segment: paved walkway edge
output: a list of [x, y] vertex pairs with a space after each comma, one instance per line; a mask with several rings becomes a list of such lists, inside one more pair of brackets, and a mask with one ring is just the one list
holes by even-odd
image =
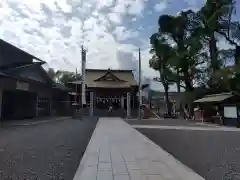
[[133, 128], [142, 129], [156, 129], [173, 130], [188, 130], [192, 131], [190, 130], [199, 131], [224, 131], [228, 132], [226, 131], [233, 132], [239, 132], [240, 130], [239, 128], [226, 127], [212, 126], [204, 126], [200, 127], [196, 126], [180, 126], [174, 125], [176, 126], [170, 125], [172, 126], [160, 125], [132, 125]]
[[89, 141], [83, 156], [80, 162], [80, 164], [74, 176], [73, 180], [79, 180], [80, 178], [80, 176], [83, 171], [85, 164], [87, 160], [87, 152], [89, 148], [90, 150], [90, 145], [92, 140], [93, 142], [94, 133], [95, 135], [98, 125], [99, 127], [100, 119], [97, 123], [95, 128], [92, 134], [90, 141]]
[[[137, 154], [140, 161], [144, 161], [148, 164], [144, 164], [144, 169], [139, 169], [134, 166], [132, 170], [138, 172], [143, 170], [147, 178], [143, 180], [149, 180], [155, 179], [160, 180], [166, 180], [161, 176], [168, 177], [167, 180], [204, 180], [204, 178], [199, 175], [191, 169], [182, 163], [145, 136], [133, 128], [130, 125], [119, 118], [114, 118], [107, 120], [105, 118], [101, 118], [98, 122], [90, 140], [87, 147], [73, 180], [82, 180], [83, 174], [91, 174], [90, 172], [96, 172], [91, 169], [93, 166], [88, 163], [89, 154], [92, 154], [91, 143], [96, 142], [96, 138], [101, 139], [99, 135], [102, 137], [104, 145], [104, 137], [111, 135], [110, 140], [119, 140], [120, 144], [118, 147], [116, 143], [109, 146], [116, 146], [112, 148], [116, 148], [121, 149], [118, 151], [125, 150], [129, 150], [130, 152], [126, 158], [130, 158], [125, 163], [133, 163], [138, 166], [138, 163], [133, 155], [133, 154]], [[116, 178], [98, 178], [92, 176], [86, 179], [86, 176], [84, 176], [86, 180], [112, 180]], [[127, 178], [125, 173], [119, 175], [123, 177], [127, 180], [142, 180], [141, 178]], [[106, 165], [106, 154], [104, 154], [104, 160], [102, 163]], [[141, 148], [142, 146], [148, 149], [142, 150]], [[126, 134], [132, 136], [129, 138], [127, 138]], [[140, 151], [136, 153], [136, 147]], [[154, 172], [152, 170], [152, 168], [158, 170]], [[116, 127], [116, 131], [112, 128], [112, 127]], [[134, 151], [131, 151], [133, 147], [135, 148]], [[113, 126], [114, 121], [117, 123]], [[113, 154], [118, 153], [116, 150]], [[103, 133], [99, 133], [99, 131], [103, 131]], [[111, 160], [115, 158], [111, 156]], [[123, 130], [121, 135], [121, 129]], [[101, 151], [101, 147], [98, 151]], [[104, 146], [102, 144], [99, 146]], [[134, 160], [129, 160], [133, 158]], [[99, 166], [99, 164], [96, 165]]]

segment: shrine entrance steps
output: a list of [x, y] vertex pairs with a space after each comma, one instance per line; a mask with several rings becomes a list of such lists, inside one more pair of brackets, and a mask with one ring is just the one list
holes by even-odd
[[108, 109], [94, 109], [94, 116], [103, 117], [118, 117], [125, 118], [127, 115], [127, 111], [124, 109], [115, 109], [111, 112], [110, 113]]
[[[93, 116], [96, 117], [114, 117], [127, 118], [127, 110], [125, 109], [115, 109], [111, 112], [110, 113], [108, 109], [100, 109], [94, 108], [93, 112]], [[90, 108], [83, 108], [85, 109], [80, 109], [76, 111], [73, 117], [74, 118], [80, 118], [84, 116], [91, 116], [90, 112]], [[131, 109], [130, 116], [130, 118], [137, 118], [138, 116], [138, 109]]]

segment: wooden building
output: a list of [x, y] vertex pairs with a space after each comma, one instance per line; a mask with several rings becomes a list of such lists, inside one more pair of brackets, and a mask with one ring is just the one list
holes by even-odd
[[235, 92], [226, 92], [228, 93], [224, 93], [216, 94], [206, 95], [202, 98], [194, 101], [195, 106], [202, 112], [202, 115], [197, 118], [195, 118], [195, 120], [199, 120], [211, 122], [215, 123], [224, 124], [222, 125], [236, 126], [240, 127], [240, 94]]
[[[100, 109], [102, 113], [110, 107], [108, 106], [112, 106], [115, 111], [120, 110], [124, 110], [120, 112], [124, 112], [127, 108], [127, 95], [131, 96], [129, 104], [132, 111], [138, 108], [139, 102], [137, 95], [138, 91], [138, 84], [135, 79], [132, 70], [124, 70], [102, 69], [86, 69], [85, 75], [86, 93], [86, 102], [89, 107], [91, 102], [90, 93], [93, 92], [93, 100], [94, 112], [98, 112]], [[77, 90], [77, 98], [71, 98], [73, 99], [77, 99], [79, 105], [81, 102], [81, 91], [82, 81], [76, 81], [72, 82], [69, 82], [69, 87]], [[143, 89], [148, 85], [143, 85]]]
[[57, 111], [57, 107], [56, 102], [62, 101], [68, 98], [68, 90], [63, 88], [59, 88], [48, 75], [42, 66], [45, 62], [22, 50], [0, 39], [0, 119], [19, 119], [30, 118], [38, 116], [47, 116]]

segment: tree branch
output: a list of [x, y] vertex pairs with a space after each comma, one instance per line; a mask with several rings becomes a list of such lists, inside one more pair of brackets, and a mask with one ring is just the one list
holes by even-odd
[[228, 35], [223, 32], [217, 31], [217, 33], [218, 33], [223, 36], [224, 36], [224, 37], [229, 43], [233, 45], [238, 46], [238, 44], [231, 39], [229, 38], [231, 37], [227, 36]]

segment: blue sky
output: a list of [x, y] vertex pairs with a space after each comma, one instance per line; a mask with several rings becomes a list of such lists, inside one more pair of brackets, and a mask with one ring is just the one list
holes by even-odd
[[[56, 69], [66, 70], [75, 72], [75, 68], [81, 69], [80, 45], [84, 45], [87, 49], [87, 68], [97, 68], [130, 69], [137, 70], [137, 62], [138, 48], [141, 48], [142, 54], [142, 58], [143, 76], [151, 78], [159, 75], [148, 67], [149, 53], [149, 38], [153, 33], [157, 31], [157, 23], [158, 17], [162, 14], [170, 14], [174, 15], [182, 10], [190, 8], [197, 10], [203, 5], [205, 0], [0, 0], [0, 38], [1, 38], [15, 45], [40, 58], [48, 63], [48, 67], [52, 67]], [[158, 89], [160, 85], [153, 85]], [[236, 9], [240, 11], [239, 4]]]

